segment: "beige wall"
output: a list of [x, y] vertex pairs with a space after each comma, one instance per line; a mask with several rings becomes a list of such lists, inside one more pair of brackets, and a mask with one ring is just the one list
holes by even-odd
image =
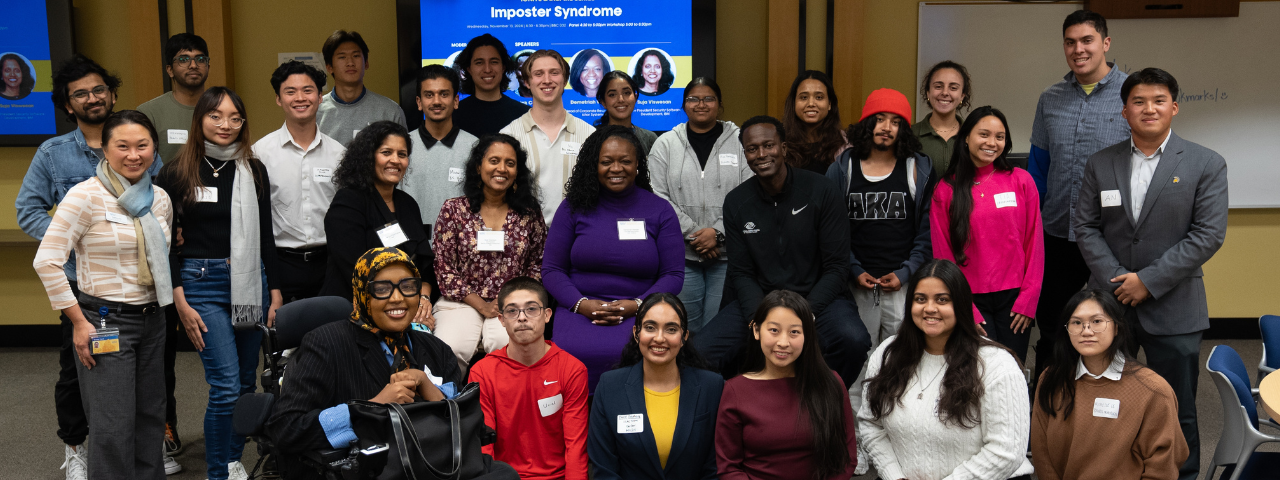
[[[279, 127], [283, 118], [268, 80], [278, 52], [319, 51], [324, 38], [338, 27], [360, 31], [371, 49], [367, 84], [374, 90], [395, 99], [397, 87], [394, 1], [386, 0], [366, 1], [356, 10], [345, 0], [274, 1], [229, 0], [233, 83], [247, 104], [255, 139]], [[1280, 209], [1232, 210], [1225, 247], [1205, 266], [1211, 317], [1254, 317], [1275, 311], [1266, 300], [1262, 272], [1280, 271], [1280, 251], [1273, 247], [1280, 236]], [[717, 0], [717, 76], [724, 94], [724, 119], [739, 122], [767, 110], [768, 76], [767, 57], [770, 2], [796, 0]], [[4, 242], [20, 236], [12, 203], [35, 148], [0, 148], [0, 304], [6, 305], [7, 315], [0, 316], [0, 324], [56, 323], [58, 317], [49, 308], [40, 283], [30, 266], [35, 246]], [[839, 25], [835, 28], [862, 30], [863, 37], [861, 78], [862, 96], [877, 88], [885, 87], [914, 92], [918, 2], [914, 0], [840, 0], [863, 3], [863, 25]], [[139, 92], [137, 85], [152, 87], [160, 74], [159, 65], [143, 65], [149, 52], [134, 52], [119, 39], [118, 27], [134, 22], [127, 9], [111, 8], [119, 3], [106, 0], [75, 0], [76, 48], [118, 73], [124, 80], [117, 108], [132, 108], [160, 91]], [[825, 2], [808, 0], [808, 67], [822, 67], [825, 49]], [[185, 30], [180, 0], [168, 0], [171, 34]], [[843, 100], [843, 118], [857, 117], [862, 97]], [[138, 8], [139, 0], [129, 0], [131, 8]]]

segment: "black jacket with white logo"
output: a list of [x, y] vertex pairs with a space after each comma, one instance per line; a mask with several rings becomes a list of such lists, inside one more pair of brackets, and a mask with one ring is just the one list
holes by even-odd
[[723, 209], [726, 243], [729, 260], [725, 296], [738, 302], [744, 316], [750, 318], [766, 293], [778, 289], [792, 290], [806, 297], [816, 315], [845, 291], [849, 270], [850, 237], [847, 213], [842, 194], [832, 181], [816, 173], [787, 166], [787, 178], [780, 194], [773, 198], [765, 192], [758, 177], [750, 177], [727, 195]]

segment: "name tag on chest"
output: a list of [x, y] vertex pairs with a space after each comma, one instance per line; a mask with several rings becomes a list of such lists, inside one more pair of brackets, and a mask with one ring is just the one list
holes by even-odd
[[994, 200], [997, 208], [1013, 207], [1017, 207], [1016, 196], [1014, 192], [1005, 192], [994, 195]]
[[505, 235], [503, 230], [496, 231], [477, 231], [477, 251], [503, 251], [505, 248]]
[[579, 154], [581, 144], [578, 142], [563, 141], [560, 150], [560, 154], [568, 156], [575, 156]]
[[1101, 207], [1112, 207], [1121, 206], [1122, 202], [1121, 195], [1119, 190], [1107, 190], [1101, 192]]
[[538, 406], [542, 417], [546, 417], [556, 413], [562, 408], [563, 402], [562, 394], [556, 394], [554, 396], [538, 400]]
[[617, 219], [619, 240], [646, 240], [645, 224], [643, 219]]
[[189, 132], [187, 130], [175, 129], [167, 129], [167, 140], [168, 144], [186, 144], [188, 139]]
[[719, 161], [719, 165], [724, 166], [732, 166], [736, 167], [739, 165], [738, 160], [738, 156], [735, 154], [719, 154], [718, 157]]
[[198, 187], [196, 190], [196, 202], [201, 203], [216, 203], [218, 200], [218, 192], [216, 187]]
[[408, 241], [408, 239], [397, 222], [383, 227], [377, 231], [377, 233], [384, 247], [394, 247]]
[[113, 212], [106, 212], [105, 216], [108, 221], [112, 223], [127, 225], [131, 225], [132, 223], [129, 217], [126, 215]]
[[313, 169], [313, 181], [319, 183], [331, 183], [333, 175], [333, 170], [329, 168], [320, 168], [318, 167]]
[[450, 167], [448, 175], [448, 181], [456, 183], [462, 182], [465, 178], [465, 173], [463, 169], [455, 167]]
[[1093, 415], [1096, 417], [1111, 418], [1113, 419], [1118, 418], [1120, 403], [1118, 399], [1096, 398], [1093, 411]]
[[631, 414], [629, 415], [617, 415], [617, 433], [621, 434], [638, 433], [643, 433], [643, 414]]

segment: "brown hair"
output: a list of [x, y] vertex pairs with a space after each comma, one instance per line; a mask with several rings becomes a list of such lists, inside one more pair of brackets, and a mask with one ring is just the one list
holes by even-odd
[[165, 165], [164, 170], [171, 172], [176, 193], [181, 199], [181, 203], [187, 205], [194, 204], [196, 197], [195, 190], [204, 186], [200, 178], [200, 165], [205, 157], [205, 137], [203, 123], [206, 116], [220, 105], [224, 98], [229, 98], [238, 112], [245, 121], [235, 142], [239, 152], [250, 161], [250, 165], [255, 177], [259, 198], [266, 193], [259, 174], [263, 167], [252, 155], [248, 118], [243, 101], [233, 90], [223, 86], [215, 86], [207, 89], [198, 100], [193, 114], [189, 140], [180, 150], [174, 159]]
[[563, 56], [554, 50], [546, 49], [540, 49], [529, 55], [524, 63], [520, 67], [520, 78], [527, 82], [535, 60], [545, 57], [550, 57], [556, 59], [559, 63], [562, 69], [562, 73], [565, 78], [566, 86], [568, 83], [568, 78], [570, 74], [570, 66]]
[[929, 103], [928, 94], [932, 81], [932, 77], [939, 71], [943, 69], [952, 69], [958, 72], [962, 79], [963, 84], [962, 91], [963, 99], [956, 108], [956, 112], [966, 110], [970, 107], [972, 98], [971, 89], [971, 79], [966, 67], [950, 60], [944, 60], [934, 65], [922, 79], [920, 87], [920, 93], [921, 99], [932, 112], [933, 106]]

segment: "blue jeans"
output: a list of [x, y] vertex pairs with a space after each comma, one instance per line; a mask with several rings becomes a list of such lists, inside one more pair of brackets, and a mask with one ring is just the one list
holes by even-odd
[[718, 313], [723, 294], [728, 262], [721, 260], [697, 261], [685, 259], [684, 284], [678, 297], [684, 304], [688, 319], [689, 329], [693, 332], [698, 332]]
[[[261, 336], [260, 331], [235, 331], [231, 322], [230, 266], [225, 259], [184, 259], [181, 274], [186, 301], [200, 316], [208, 331], [203, 333], [205, 347], [200, 353], [210, 391], [204, 422], [207, 475], [212, 480], [225, 480], [228, 476], [228, 463], [241, 460], [246, 438], [232, 433], [232, 416], [235, 405], [240, 396], [256, 390], [256, 374]], [[269, 303], [269, 293], [263, 273], [263, 313], [265, 317]]]

